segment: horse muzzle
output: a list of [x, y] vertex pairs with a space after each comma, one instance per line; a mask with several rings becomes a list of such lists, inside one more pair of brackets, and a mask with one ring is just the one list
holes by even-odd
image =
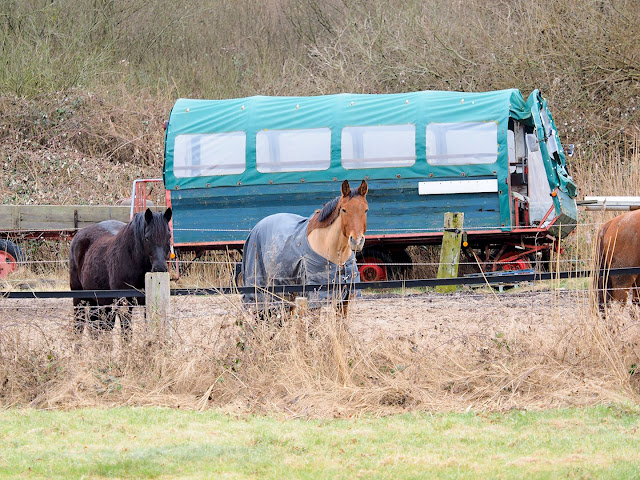
[[365, 239], [364, 235], [363, 235], [355, 239], [351, 236], [349, 238], [349, 246], [352, 251], [356, 252], [360, 252], [363, 248], [365, 243]]
[[163, 263], [152, 264], [151, 272], [167, 272], [168, 270], [167, 264], [163, 262]]

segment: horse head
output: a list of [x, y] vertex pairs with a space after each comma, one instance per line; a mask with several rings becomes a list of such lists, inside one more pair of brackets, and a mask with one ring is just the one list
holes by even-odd
[[168, 272], [167, 263], [170, 253], [170, 243], [171, 237], [169, 225], [172, 215], [172, 211], [170, 207], [163, 214], [159, 213], [153, 213], [149, 208], [145, 212], [144, 241], [143, 242], [145, 255], [149, 260], [151, 264], [151, 272]]
[[357, 252], [361, 251], [364, 247], [367, 224], [368, 203], [366, 199], [368, 188], [367, 182], [364, 179], [357, 189], [351, 189], [347, 180], [343, 181], [341, 190], [342, 194], [337, 206], [339, 213], [341, 223], [342, 233], [348, 240], [349, 247], [352, 251]]

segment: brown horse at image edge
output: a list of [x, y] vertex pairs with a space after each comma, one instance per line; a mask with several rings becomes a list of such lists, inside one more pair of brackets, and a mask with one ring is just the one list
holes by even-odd
[[[80, 230], [71, 242], [69, 257], [71, 290], [98, 290], [143, 289], [145, 284], [145, 274], [149, 272], [166, 272], [170, 251], [171, 234], [169, 224], [173, 212], [168, 208], [164, 213], [154, 212], [148, 209], [143, 213], [137, 213], [128, 224], [115, 220], [104, 221]], [[132, 307], [135, 297], [122, 299], [114, 298], [73, 299], [75, 315], [74, 332], [81, 334], [88, 319], [89, 332], [94, 336], [101, 330], [110, 330], [114, 328], [119, 303], [126, 307], [125, 313], [119, 312], [122, 335], [125, 340], [130, 339]], [[140, 298], [137, 303], [144, 304], [144, 298]], [[85, 306], [89, 307], [88, 318], [85, 311]]]
[[607, 274], [609, 269], [640, 267], [640, 210], [634, 210], [618, 216], [604, 224], [599, 231], [598, 240], [598, 269], [607, 271], [595, 275], [595, 285], [597, 289], [598, 302], [600, 309], [604, 310], [606, 303], [612, 300], [626, 303], [631, 292], [634, 304], [640, 304], [640, 274], [614, 275]]

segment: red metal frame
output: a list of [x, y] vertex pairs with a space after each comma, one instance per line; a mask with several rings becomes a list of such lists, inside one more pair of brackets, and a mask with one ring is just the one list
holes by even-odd
[[[380, 243], [391, 244], [396, 244], [405, 243], [408, 239], [413, 244], [438, 244], [437, 240], [441, 238], [443, 234], [442, 232], [430, 232], [428, 233], [394, 234], [367, 235], [366, 240], [367, 244], [376, 244]], [[533, 237], [543, 235], [548, 235], [548, 229], [536, 227], [529, 228], [519, 228], [508, 231], [504, 231], [500, 229], [488, 230], [465, 230], [465, 233], [470, 237], [477, 239], [491, 239], [498, 235], [506, 239], [518, 239], [524, 236], [529, 236]], [[233, 248], [242, 248], [244, 241], [236, 241], [234, 242], [224, 241], [210, 242], [176, 243], [174, 247], [183, 248], [194, 247], [200, 249], [205, 249], [209, 248], [216, 249], [228, 247]]]
[[[130, 216], [132, 219], [134, 215], [145, 210], [147, 206], [148, 195], [147, 192], [147, 185], [150, 183], [162, 183], [164, 179], [138, 179], [133, 182], [131, 198], [132, 199], [131, 206], [131, 212]], [[165, 189], [165, 196], [168, 197], [167, 191]]]
[[[515, 220], [514, 224], [519, 227], [521, 227], [520, 222], [520, 206], [528, 204], [525, 202], [521, 202], [518, 198], [514, 198], [514, 214]], [[529, 209], [523, 209], [524, 213], [524, 224], [527, 225], [530, 223], [529, 216]]]
[[[550, 244], [538, 245], [527, 245], [505, 244], [492, 263], [491, 271], [498, 271], [502, 265], [503, 270], [505, 265], [515, 263], [522, 265], [522, 262], [517, 262], [526, 258], [535, 253], [552, 249], [554, 244]], [[506, 247], [512, 246], [515, 249], [511, 252], [505, 253]], [[518, 251], [514, 251], [518, 246], [524, 250]]]

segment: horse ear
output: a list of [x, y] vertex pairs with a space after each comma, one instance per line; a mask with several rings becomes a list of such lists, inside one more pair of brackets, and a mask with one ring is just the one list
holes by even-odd
[[365, 197], [368, 191], [368, 185], [366, 181], [367, 180], [363, 180], [361, 184], [358, 189], [359, 196], [360, 195]]
[[146, 223], [150, 223], [152, 221], [153, 217], [153, 213], [148, 207], [147, 210], [145, 212], [145, 219]]
[[172, 210], [169, 206], [164, 213], [164, 217], [167, 222], [168, 222], [171, 220], [172, 216]]
[[350, 196], [350, 192], [351, 192], [350, 186], [348, 180], [344, 180], [341, 187], [342, 194], [345, 198], [346, 197]]

